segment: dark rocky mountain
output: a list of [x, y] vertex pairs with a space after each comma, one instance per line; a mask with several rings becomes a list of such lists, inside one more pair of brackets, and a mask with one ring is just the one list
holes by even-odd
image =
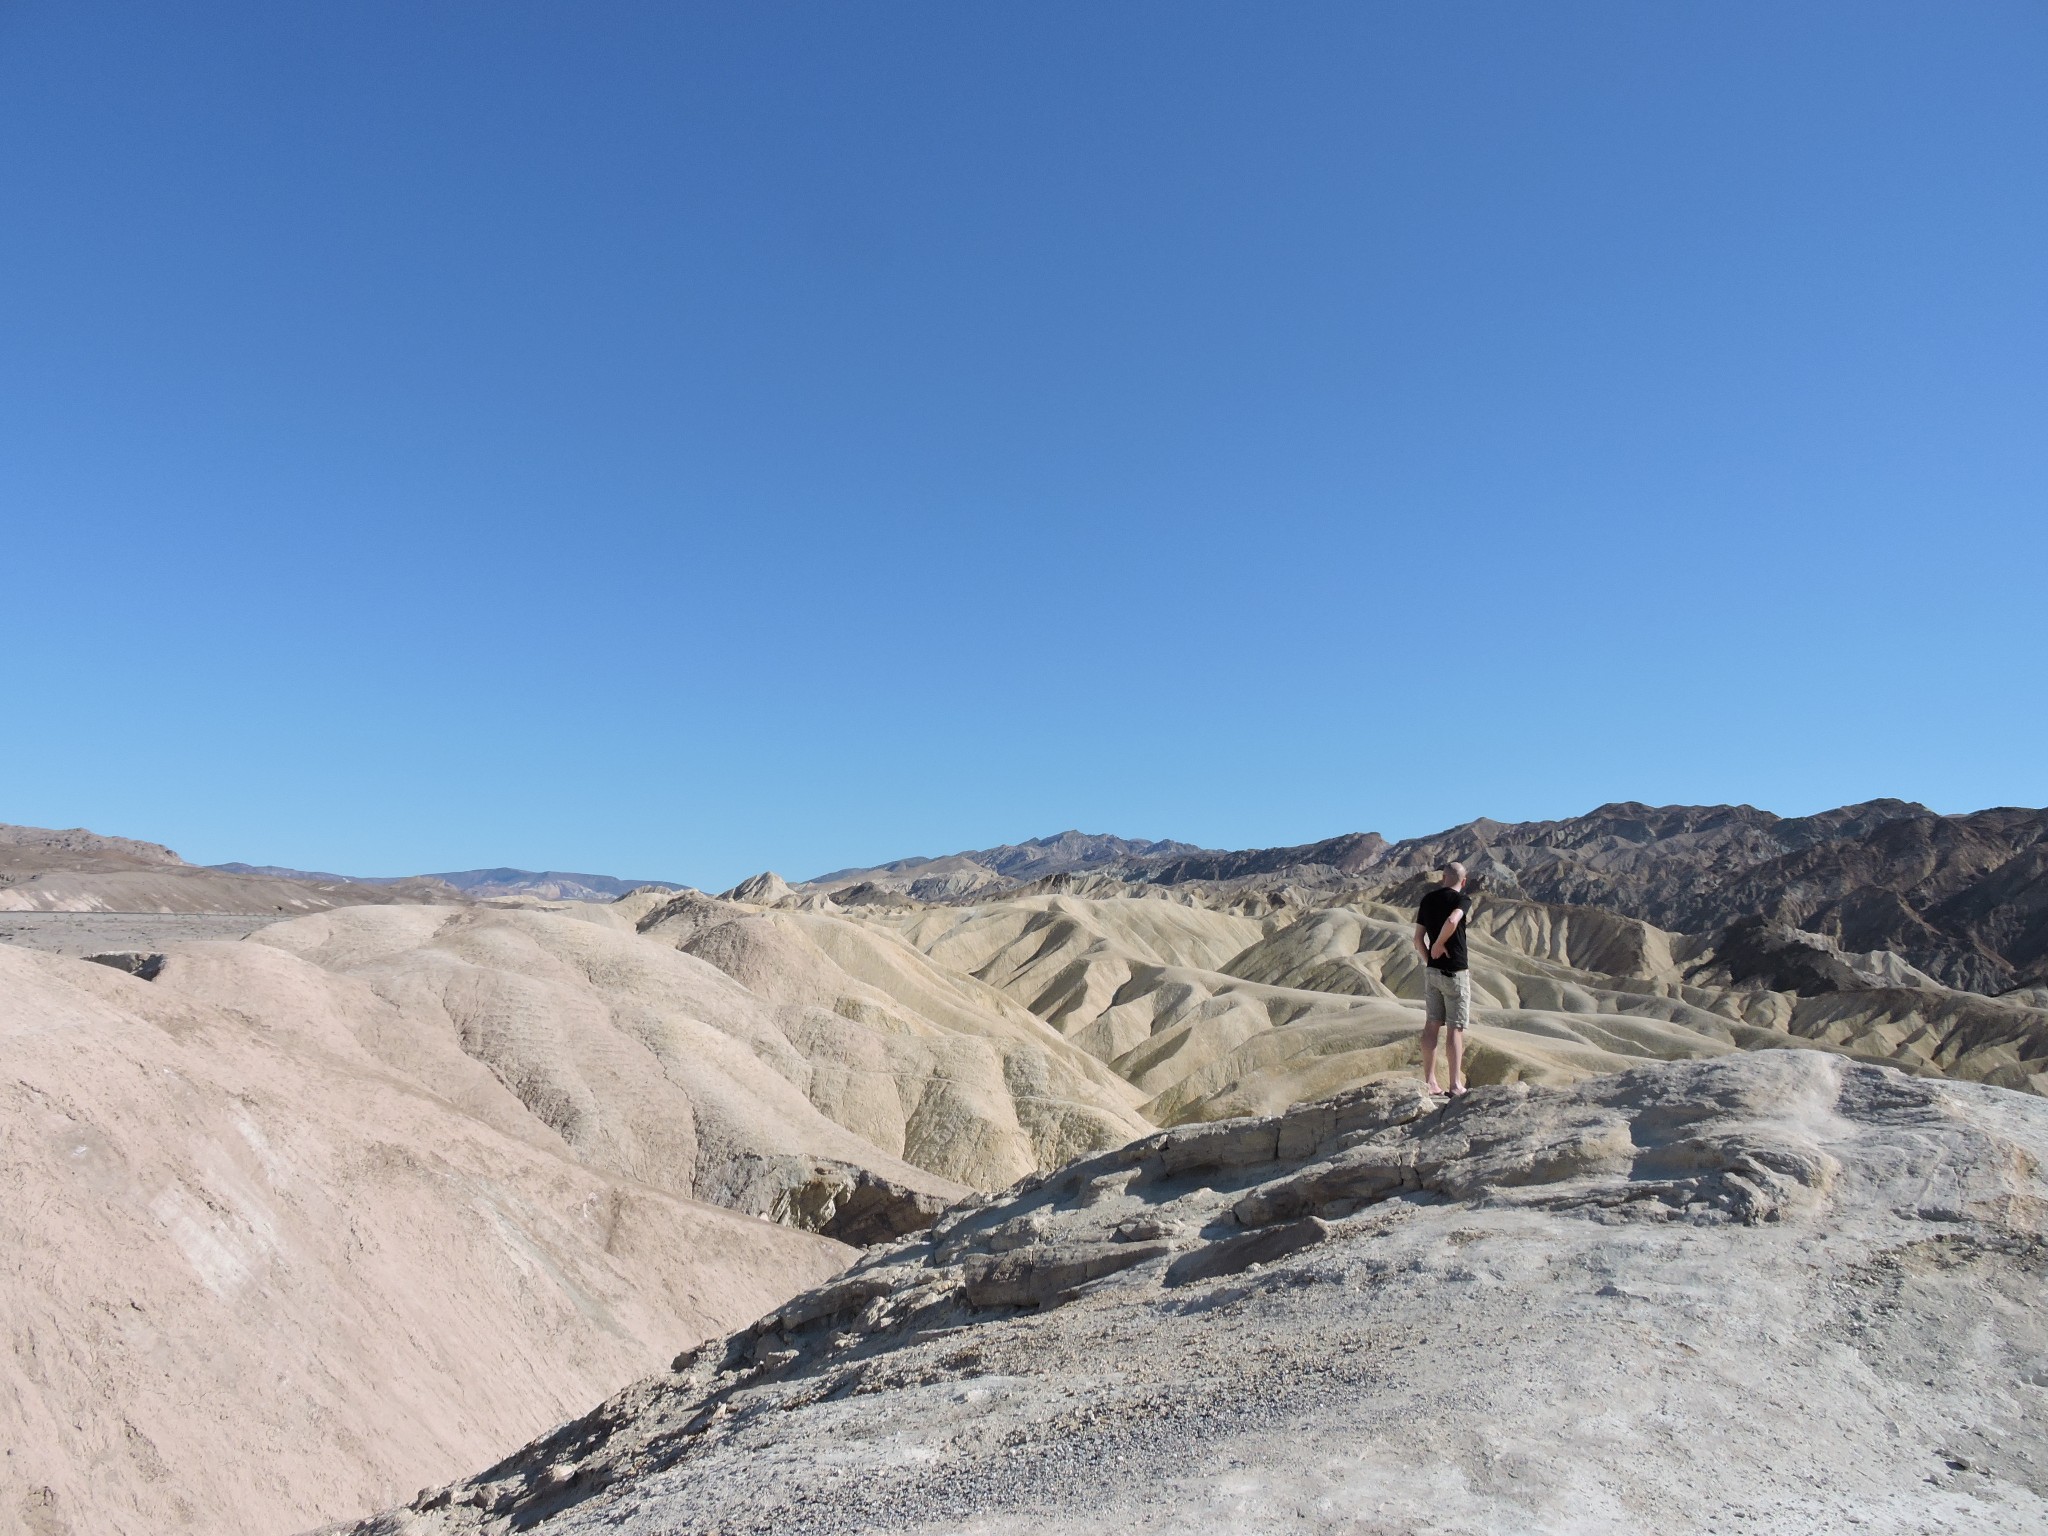
[[1947, 817], [1910, 802], [1882, 800], [1801, 818], [1779, 818], [1750, 807], [1651, 807], [1629, 803], [1605, 806], [1581, 818], [1515, 825], [1481, 822], [1395, 845], [1370, 873], [1391, 885], [1459, 858], [1472, 869], [1481, 887], [1553, 903], [1603, 907], [1680, 932], [1714, 932], [1748, 919], [1824, 935], [1848, 951], [1888, 950], [1946, 984], [1990, 995], [2048, 980], [2048, 810], [2009, 807]]
[[[836, 870], [803, 883], [809, 888], [849, 888], [863, 884], [909, 890], [918, 895], [942, 896], [994, 888], [1006, 888], [1053, 875], [1146, 868], [1148, 861], [1164, 861], [1210, 853], [1194, 845], [1167, 840], [1147, 841], [1071, 830], [1021, 843], [942, 856], [904, 858], [874, 867]], [[911, 889], [924, 883], [926, 892]]]
[[1022, 880], [1059, 872], [1072, 872], [1114, 865], [1125, 861], [1203, 853], [1197, 846], [1168, 840], [1142, 841], [1070, 830], [1017, 845], [1005, 845], [968, 856], [1007, 877]]
[[944, 859], [905, 860], [866, 871], [840, 871], [810, 884], [936, 901], [980, 900], [1037, 882], [1080, 876], [1134, 883], [1269, 890], [1289, 886], [1410, 901], [1443, 863], [1459, 859], [1472, 871], [1476, 888], [1546, 903], [1604, 908], [1677, 932], [1713, 934], [1740, 923], [1763, 925], [1728, 950], [1756, 957], [1758, 981], [1782, 963], [1803, 979], [1831, 965], [1790, 934], [1817, 933], [1845, 952], [1889, 951], [1946, 985], [1990, 995], [2048, 983], [2048, 809], [2004, 808], [1946, 816], [1913, 802], [1885, 798], [1802, 817], [1783, 817], [1749, 806], [1605, 805], [1583, 816], [1522, 824], [1480, 819], [1432, 835], [1390, 843], [1377, 833], [1353, 833], [1292, 847], [1223, 851], [1071, 833]]
[[1233, 881], [1278, 874], [1294, 879], [1326, 873], [1341, 877], [1354, 877], [1382, 862], [1390, 845], [1378, 833], [1352, 833], [1303, 846], [1230, 852], [1204, 850], [1170, 856], [1143, 869], [1143, 878], [1154, 883], [1173, 884], [1194, 881]]

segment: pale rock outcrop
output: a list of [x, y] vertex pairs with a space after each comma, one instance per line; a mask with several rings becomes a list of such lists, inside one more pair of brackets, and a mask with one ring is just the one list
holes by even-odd
[[1487, 1087], [1444, 1109], [1403, 1083], [1375, 1084], [1281, 1116], [1171, 1129], [949, 1212], [928, 1233], [883, 1250], [477, 1475], [353, 1528], [361, 1536], [758, 1530], [805, 1536], [1264, 1530], [1569, 1533], [1743, 1529], [1787, 1536], [1863, 1531], [2030, 1534], [2048, 1524], [2048, 1327], [2038, 1301], [2048, 1270], [2048, 1103], [1983, 1085], [1938, 1083], [1816, 1052], [1774, 1051], [1643, 1066], [1569, 1085]]
[[721, 893], [720, 900], [767, 906], [788, 898], [794, 892], [781, 876], [773, 871], [765, 871], [741, 882], [731, 890]]

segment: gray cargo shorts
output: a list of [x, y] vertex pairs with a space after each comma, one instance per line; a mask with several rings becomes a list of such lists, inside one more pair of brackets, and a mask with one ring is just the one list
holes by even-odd
[[1427, 1024], [1447, 1024], [1450, 1029], [1462, 1031], [1468, 1027], [1470, 1012], [1470, 970], [1447, 973], [1425, 967], [1425, 1015]]

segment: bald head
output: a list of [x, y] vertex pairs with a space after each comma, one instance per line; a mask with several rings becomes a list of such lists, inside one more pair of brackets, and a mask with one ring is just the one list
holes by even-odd
[[1467, 869], [1462, 863], [1453, 861], [1444, 866], [1441, 875], [1441, 885], [1454, 889], [1462, 889], [1466, 882], [1467, 876]]

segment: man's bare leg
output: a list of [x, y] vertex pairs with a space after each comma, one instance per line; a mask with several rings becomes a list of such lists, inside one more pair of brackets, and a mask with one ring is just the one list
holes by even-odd
[[[1437, 1083], [1435, 1068], [1435, 1055], [1440, 1024], [1435, 1021], [1427, 1021], [1422, 1036], [1421, 1052], [1425, 1088], [1431, 1095], [1443, 1092]], [[1451, 1044], [1453, 1077], [1455, 1081], [1457, 1056], [1456, 1034], [1453, 1030]]]
[[[1466, 1091], [1463, 1070], [1464, 1031], [1460, 1029], [1448, 1029], [1447, 1034], [1446, 1051], [1450, 1082], [1450, 1094], [1457, 1095]], [[1427, 1077], [1431, 1053], [1425, 1048], [1425, 1072]]]

